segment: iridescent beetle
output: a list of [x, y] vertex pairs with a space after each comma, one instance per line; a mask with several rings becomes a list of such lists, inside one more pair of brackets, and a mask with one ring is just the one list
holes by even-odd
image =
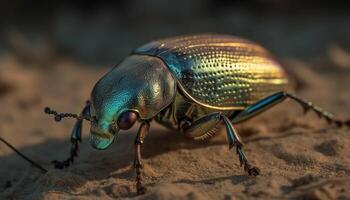
[[334, 119], [333, 115], [307, 101], [301, 99], [296, 96], [286, 92], [287, 76], [281, 67], [264, 48], [247, 40], [227, 35], [205, 34], [167, 38], [151, 42], [137, 49], [98, 81], [93, 89], [90, 99], [80, 115], [65, 113], [58, 113], [48, 108], [44, 109], [46, 113], [55, 115], [56, 122], [65, 117], [72, 117], [77, 119], [71, 138], [72, 145], [70, 158], [62, 162], [54, 161], [56, 168], [68, 167], [76, 156], [81, 138], [82, 120], [87, 120], [91, 122], [89, 141], [92, 146], [97, 149], [105, 149], [111, 145], [117, 137], [119, 130], [128, 130], [138, 120], [141, 124], [135, 142], [135, 161], [137, 194], [145, 193], [145, 188], [142, 184], [141, 175], [141, 152], [140, 147], [149, 131], [150, 123], [153, 119], [166, 127], [177, 130], [186, 136], [195, 139], [205, 139], [211, 137], [221, 124], [226, 130], [229, 148], [235, 147], [241, 165], [249, 175], [257, 176], [260, 170], [249, 163], [242, 149], [242, 143], [233, 125], [244, 121], [281, 102], [286, 98], [290, 98], [301, 104], [305, 110], [311, 109], [330, 123], [334, 123], [339, 126], [350, 123]]

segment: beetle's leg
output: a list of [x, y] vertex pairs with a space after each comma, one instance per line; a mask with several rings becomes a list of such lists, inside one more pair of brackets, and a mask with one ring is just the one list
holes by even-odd
[[311, 102], [304, 99], [302, 99], [294, 94], [286, 93], [285, 94], [286, 96], [292, 99], [300, 104], [303, 108], [305, 113], [311, 109], [312, 110], [320, 117], [326, 119], [329, 124], [333, 124], [332, 123], [340, 127], [341, 126], [345, 125], [349, 127], [350, 127], [350, 120], [344, 121], [340, 120], [335, 118], [333, 114], [327, 111], [325, 111], [320, 107], [316, 105], [315, 105]]
[[255, 176], [259, 174], [260, 170], [256, 167], [252, 166], [248, 161], [243, 151], [242, 147], [243, 145], [229, 119], [225, 116], [220, 113], [215, 112], [205, 116], [191, 123], [187, 121], [182, 122], [180, 126], [180, 130], [188, 136], [192, 137], [195, 139], [200, 139], [204, 137], [215, 129], [220, 122], [223, 122], [225, 126], [230, 149], [236, 145], [236, 151], [240, 161], [240, 164], [244, 166], [245, 171], [247, 171], [249, 175]]
[[143, 194], [146, 192], [146, 188], [143, 186], [142, 181], [142, 170], [141, 153], [141, 145], [143, 144], [144, 140], [144, 139], [148, 133], [150, 128], [150, 123], [147, 121], [143, 121], [139, 129], [138, 133], [135, 139], [135, 154], [134, 165], [136, 173], [136, 183], [137, 193], [138, 195]]
[[260, 174], [260, 169], [250, 164], [247, 159], [244, 153], [242, 148], [243, 146], [243, 144], [240, 139], [237, 133], [229, 119], [226, 116], [222, 115], [221, 115], [224, 122], [227, 134], [228, 142], [229, 140], [229, 147], [230, 149], [235, 146], [236, 146], [236, 152], [239, 158], [241, 167], [242, 165], [244, 166], [244, 170], [250, 175], [252, 176], [256, 176]]
[[230, 119], [234, 123], [238, 123], [246, 120], [257, 115], [262, 112], [281, 102], [287, 98], [290, 98], [297, 102], [303, 107], [305, 112], [306, 112], [311, 109], [315, 111], [318, 115], [319, 116], [325, 118], [329, 123], [333, 123], [339, 126], [345, 125], [350, 126], [350, 122], [349, 121], [345, 121], [337, 120], [335, 119], [332, 113], [325, 111], [321, 108], [319, 106], [315, 106], [312, 102], [305, 100], [302, 99], [293, 94], [282, 92], [278, 92], [274, 94], [261, 100], [254, 104], [249, 106], [244, 110], [240, 112], [239, 112]]
[[231, 122], [235, 124], [246, 120], [251, 118], [270, 108], [286, 99], [287, 97], [286, 93], [282, 92], [278, 92], [261, 100], [254, 104], [249, 106], [243, 110], [244, 111], [239, 112], [231, 117]]
[[[71, 133], [71, 144], [70, 155], [66, 160], [62, 161], [59, 161], [55, 160], [51, 162], [54, 164], [55, 168], [61, 169], [69, 167], [72, 162], [73, 164], [75, 157], [79, 156], [78, 155], [79, 147], [81, 140], [82, 136], [82, 129], [83, 119], [81, 118], [82, 119], [77, 119], [77, 120]], [[86, 105], [84, 108], [81, 113], [81, 115], [90, 116], [89, 111], [90, 105], [88, 101]]]
[[180, 131], [184, 133], [185, 135], [186, 136], [195, 139], [195, 140], [206, 139], [212, 136], [215, 132], [220, 121], [220, 113], [216, 112], [209, 114], [200, 118], [196, 120], [192, 123], [188, 120], [184, 119], [180, 121]]
[[78, 156], [79, 146], [80, 141], [81, 143], [81, 134], [82, 124], [82, 120], [77, 120], [77, 121], [75, 124], [71, 134], [71, 142], [70, 155], [67, 159], [62, 161], [54, 160], [51, 162], [54, 164], [55, 168], [61, 169], [66, 168], [70, 166], [71, 165], [69, 164], [74, 162], [74, 158]]

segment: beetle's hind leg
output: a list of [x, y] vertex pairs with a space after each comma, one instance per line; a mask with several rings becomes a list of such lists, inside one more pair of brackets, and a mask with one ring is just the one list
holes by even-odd
[[345, 125], [350, 127], [350, 120], [344, 121], [336, 119], [333, 114], [327, 111], [325, 111], [320, 107], [315, 105], [311, 102], [307, 100], [303, 99], [299, 97], [294, 94], [286, 93], [285, 95], [300, 104], [303, 108], [305, 113], [309, 111], [309, 110], [313, 110], [319, 117], [326, 119], [329, 124], [335, 124], [340, 127], [341, 126]]
[[228, 118], [224, 115], [220, 113], [215, 112], [198, 119], [192, 123], [186, 121], [181, 123], [180, 129], [186, 136], [191, 137], [195, 139], [202, 139], [209, 135], [210, 136], [212, 131], [216, 129], [216, 128], [220, 123], [224, 123], [225, 126], [230, 149], [236, 146], [236, 152], [238, 156], [241, 166], [243, 165], [246, 172], [250, 175], [254, 176], [259, 175], [260, 171], [257, 167], [255, 167], [249, 163], [243, 151], [243, 145], [236, 131]]
[[300, 98], [293, 94], [288, 93], [284, 92], [278, 92], [261, 100], [254, 104], [249, 106], [244, 110], [231, 117], [231, 121], [234, 123], [238, 123], [254, 117], [262, 112], [283, 101], [287, 98], [290, 98], [300, 104], [303, 108], [305, 112], [312, 110], [320, 117], [326, 119], [328, 123], [332, 123], [338, 125], [336, 126], [340, 126], [345, 125], [350, 126], [350, 121], [343, 121], [335, 119], [332, 113], [325, 111], [321, 108], [320, 107], [315, 105], [311, 102]]

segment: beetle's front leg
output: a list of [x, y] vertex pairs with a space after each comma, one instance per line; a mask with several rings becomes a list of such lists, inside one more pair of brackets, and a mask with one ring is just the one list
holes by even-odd
[[[71, 137], [71, 146], [70, 153], [69, 157], [65, 160], [62, 161], [54, 160], [51, 162], [54, 164], [55, 168], [61, 169], [69, 167], [72, 162], [73, 164], [75, 157], [79, 156], [78, 155], [79, 147], [81, 140], [82, 136], [82, 130], [83, 118], [79, 118], [76, 122], [73, 129], [72, 128]], [[84, 117], [85, 118], [89, 118], [90, 116], [90, 103], [91, 102], [87, 101], [86, 105], [82, 111], [80, 115]], [[48, 114], [51, 111], [47, 111]]]
[[143, 143], [144, 139], [148, 133], [150, 128], [150, 123], [147, 121], [143, 121], [139, 129], [138, 133], [135, 139], [135, 154], [134, 165], [136, 173], [136, 183], [137, 193], [138, 195], [143, 194], [146, 192], [146, 188], [143, 186], [142, 181], [142, 168], [143, 168], [141, 160], [141, 146]]
[[74, 158], [78, 156], [79, 147], [79, 143], [81, 142], [82, 121], [84, 120], [77, 120], [77, 121], [75, 124], [71, 134], [71, 144], [70, 153], [69, 157], [65, 160], [61, 161], [56, 160], [50, 161], [54, 164], [55, 168], [60, 169], [66, 168], [70, 166], [71, 165], [69, 164], [74, 162]]

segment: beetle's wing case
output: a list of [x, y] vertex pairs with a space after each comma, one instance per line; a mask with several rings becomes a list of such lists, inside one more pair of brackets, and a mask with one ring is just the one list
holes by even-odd
[[187, 97], [201, 105], [214, 109], [223, 110], [241, 109], [256, 102], [261, 99], [278, 91], [283, 91], [287, 83], [287, 79], [283, 70], [280, 66], [269, 54], [265, 49], [254, 43], [243, 39], [227, 35], [203, 34], [205, 35], [193, 35], [163, 39], [151, 42], [142, 46], [134, 51], [135, 54], [140, 54], [156, 56], [162, 59], [179, 82], [179, 86]]

